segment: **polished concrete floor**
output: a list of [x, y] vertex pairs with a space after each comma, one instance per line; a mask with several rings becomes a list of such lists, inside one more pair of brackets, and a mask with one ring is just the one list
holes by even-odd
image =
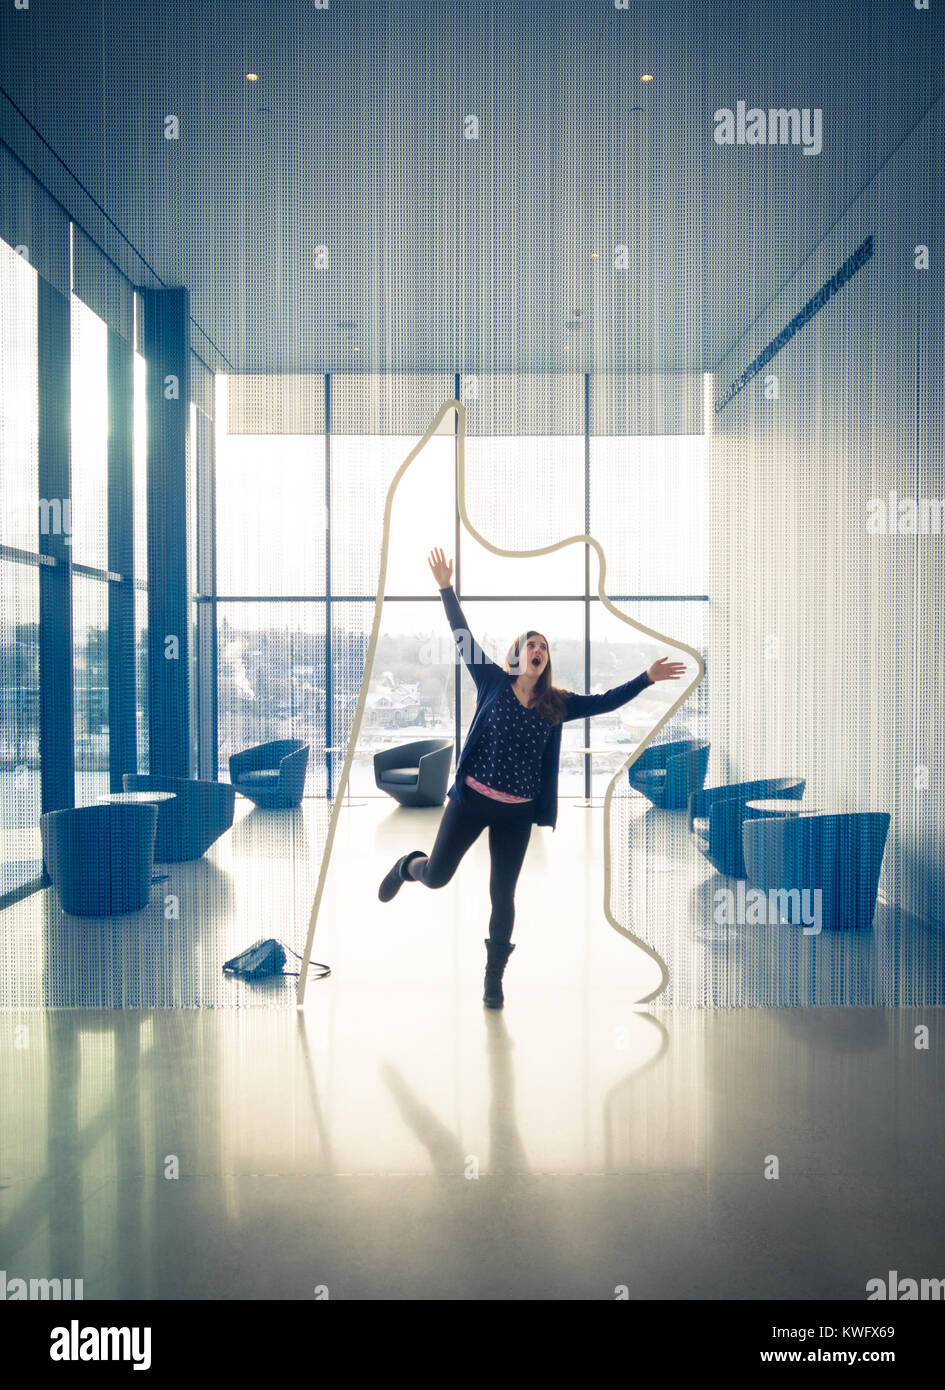
[[[715, 930], [694, 911], [712, 878], [672, 818], [654, 818], [642, 804], [621, 808], [633, 823], [626, 841], [635, 929], [666, 946], [678, 988], [700, 1004], [634, 1008], [653, 967], [602, 918], [601, 813], [562, 801], [557, 831], [535, 830], [517, 893], [516, 949], [507, 971], [505, 1012], [490, 1014], [481, 1004], [487, 846], [481, 839], [443, 891], [407, 885], [390, 905], [377, 903], [377, 879], [400, 852], [430, 845], [440, 811], [400, 813], [381, 801], [342, 813], [314, 952], [334, 973], [310, 985], [304, 1010], [294, 1009], [293, 982], [252, 986], [223, 978], [221, 961], [262, 935], [301, 946], [327, 817], [318, 805], [282, 819], [246, 813], [201, 864], [158, 870], [152, 906], [135, 921], [76, 924], [43, 892], [0, 915], [0, 1268], [10, 1278], [83, 1278], [85, 1298], [311, 1298], [323, 1286], [333, 1298], [610, 1299], [625, 1284], [633, 1298], [864, 1299], [867, 1280], [888, 1274], [940, 1279], [945, 1215], [942, 1008], [795, 1006], [756, 997], [746, 985], [770, 935]], [[715, 1009], [706, 983], [733, 975], [758, 1007]], [[861, 962], [882, 957], [882, 928], [857, 944]], [[778, 968], [807, 978], [795, 939]], [[179, 916], [164, 916], [167, 894], [179, 897]]]
[[[0, 1266], [8, 1276], [83, 1278], [85, 1298], [309, 1298], [323, 1285], [335, 1299], [611, 1299], [620, 1284], [636, 1299], [864, 1299], [867, 1280], [894, 1270], [915, 1278], [945, 1276], [941, 1012], [906, 1009], [680, 1011], [662, 1018], [627, 1011], [613, 994], [560, 980], [529, 990], [502, 1014], [489, 1015], [459, 983], [433, 988], [405, 970], [394, 983], [325, 981], [306, 1010], [27, 1011], [4, 1019], [0, 1145]], [[932, 1049], [915, 1050], [915, 1024], [931, 1025]]]

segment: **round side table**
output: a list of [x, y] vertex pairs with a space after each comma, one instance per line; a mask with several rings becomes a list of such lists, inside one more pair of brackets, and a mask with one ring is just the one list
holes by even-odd
[[[590, 759], [595, 753], [612, 753], [619, 752], [624, 753], [628, 756], [633, 751], [629, 746], [619, 745], [597, 745], [563, 749], [560, 753], [579, 753]], [[593, 797], [578, 799], [572, 803], [575, 807], [584, 809], [589, 808], [601, 808], [605, 804], [603, 799]], [[591, 773], [593, 767], [591, 762]]]
[[131, 791], [107, 794], [94, 804], [155, 804], [171, 800], [176, 798], [177, 793], [168, 791], [156, 790], [137, 790]]

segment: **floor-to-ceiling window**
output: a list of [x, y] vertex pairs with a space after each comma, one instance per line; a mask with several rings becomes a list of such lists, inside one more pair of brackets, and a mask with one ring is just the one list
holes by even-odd
[[4, 161], [7, 222], [17, 237], [0, 241], [0, 900], [22, 896], [44, 881], [39, 825], [42, 810], [97, 803], [121, 787], [122, 772], [148, 768], [147, 591], [148, 576], [146, 366], [135, 349], [135, 294], [130, 280], [25, 172]]
[[[502, 549], [537, 550], [584, 530], [585, 439], [572, 418], [570, 433], [519, 433], [527, 423], [529, 383], [521, 382], [513, 400], [505, 400], [488, 378], [478, 382], [477, 398], [468, 407], [471, 431], [466, 440], [467, 504], [470, 521], [489, 543]], [[497, 556], [460, 529], [459, 590], [470, 626], [485, 651], [502, 666], [514, 639], [531, 629], [542, 633], [548, 642], [554, 684], [583, 692], [585, 662], [584, 547], [576, 545], [524, 559]], [[574, 750], [583, 744], [584, 726], [569, 722], [563, 730], [558, 789], [562, 795], [580, 794], [583, 760]], [[475, 709], [475, 692], [468, 681], [461, 682], [461, 730], [465, 737]], [[561, 396], [566, 403], [579, 383], [570, 379]], [[477, 432], [477, 404], [486, 416], [483, 434]], [[579, 394], [572, 404], [576, 414], [582, 405]], [[546, 399], [547, 414], [554, 415], [554, 403]], [[502, 434], [490, 432], [498, 425], [506, 427]]]
[[[390, 746], [430, 738], [455, 736], [453, 650], [443, 639], [444, 617], [426, 557], [432, 545], [452, 546], [455, 512], [453, 442], [448, 436], [432, 439], [403, 476], [393, 498], [383, 606], [374, 665], [351, 775], [351, 792], [374, 794], [373, 754]], [[333, 771], [340, 774], [360, 692], [364, 655], [373, 620], [379, 568], [385, 496], [395, 473], [422, 435], [365, 433], [333, 435], [331, 443], [332, 520], [331, 555], [333, 681], [331, 691]]]
[[17, 891], [42, 873], [39, 834], [40, 795], [39, 730], [39, 584], [37, 275], [26, 259], [0, 240], [0, 596], [0, 815], [0, 896]]
[[[399, 378], [388, 388], [367, 377], [308, 381], [308, 397], [339, 401], [324, 417], [292, 404], [293, 385], [239, 387], [238, 433], [227, 426], [227, 381], [218, 383], [215, 506], [217, 683], [220, 775], [227, 776], [227, 757], [241, 747], [275, 738], [300, 737], [312, 745], [308, 794], [336, 786], [360, 693], [363, 667], [376, 608], [385, 501], [393, 476], [422, 435], [403, 431], [402, 419], [430, 420], [454, 382]], [[580, 545], [525, 560], [496, 556], [457, 523], [456, 446], [452, 428], [431, 439], [404, 475], [392, 500], [383, 610], [351, 780], [351, 792], [374, 795], [373, 754], [388, 745], [467, 731], [476, 702], [472, 684], [457, 675], [455, 647], [426, 558], [439, 545], [454, 559], [454, 580], [472, 629], [491, 657], [501, 663], [514, 637], [530, 627], [544, 632], [550, 643], [555, 683], [573, 690], [599, 692], [629, 680], [665, 651], [612, 616], [597, 599], [597, 559]], [[466, 500], [470, 521], [489, 543], [503, 549], [533, 549], [588, 530], [601, 541], [608, 560], [604, 591], [635, 621], [705, 651], [707, 469], [704, 435], [628, 433], [590, 433], [586, 405], [591, 386], [581, 377], [567, 381], [559, 409], [553, 384], [541, 381], [547, 417], [565, 422], [558, 432], [540, 433], [524, 381], [512, 413], [524, 428], [490, 431], [489, 420], [510, 412], [505, 385], [484, 427], [473, 422], [466, 440]], [[659, 687], [589, 726], [578, 720], [564, 730], [559, 789], [563, 795], [582, 795], [587, 788], [587, 744], [602, 751], [591, 764], [593, 791], [601, 793], [617, 761], [637, 744], [676, 696], [672, 687]], [[673, 723], [671, 733], [703, 732], [702, 689]], [[296, 431], [307, 417], [310, 433], [278, 433], [279, 421]], [[415, 398], [423, 391], [430, 401], [420, 409]]]
[[[707, 654], [708, 524], [708, 465], [705, 434], [591, 436], [589, 442], [589, 509], [591, 532], [601, 543], [607, 557], [606, 593], [628, 617], [652, 630], [669, 635]], [[657, 656], [679, 656], [668, 648], [655, 649], [649, 637], [633, 634], [600, 604], [593, 579], [589, 607], [590, 667], [599, 689], [618, 683], [619, 672], [635, 674]], [[652, 687], [617, 713], [594, 720], [595, 738], [607, 743], [639, 742], [677, 694], [669, 683]], [[660, 738], [706, 736], [705, 683], [661, 732]], [[601, 758], [594, 767], [595, 791], [603, 790], [608, 762]]]
[[135, 590], [134, 595], [134, 620], [135, 642], [134, 665], [135, 715], [137, 765], [139, 773], [147, 773], [149, 769], [148, 676], [148, 576], [147, 513], [147, 402], [146, 398], [147, 366], [144, 356], [136, 351], [134, 355], [133, 451], [134, 559]]
[[[213, 683], [216, 677], [212, 652], [203, 641], [201, 598], [204, 586], [201, 581], [207, 569], [200, 556], [200, 538], [210, 529], [202, 514], [208, 484], [212, 482], [213, 422], [192, 399], [190, 406], [188, 428], [187, 482], [189, 619], [190, 627], [190, 711], [189, 715], [191, 764], [198, 778], [208, 764], [207, 756], [201, 759], [200, 740], [202, 727], [200, 714], [201, 686]], [[209, 373], [192, 354], [191, 369], [193, 374], [200, 373], [208, 378], [207, 388], [212, 389]], [[203, 398], [202, 384], [195, 384], [196, 392]]]
[[230, 432], [229, 425], [238, 423], [223, 381], [216, 400], [215, 503], [218, 773], [226, 780], [230, 756], [253, 745], [281, 739], [299, 739], [311, 745], [307, 787], [309, 795], [324, 789], [326, 670], [325, 627], [326, 559], [325, 514], [325, 454], [323, 433], [264, 434]]
[[71, 418], [73, 618], [74, 713], [76, 802], [80, 805], [105, 797], [109, 791], [108, 554], [108, 327], [74, 294], [71, 301]]

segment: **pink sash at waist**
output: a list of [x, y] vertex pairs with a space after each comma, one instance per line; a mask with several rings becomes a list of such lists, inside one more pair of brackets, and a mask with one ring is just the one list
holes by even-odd
[[501, 802], [522, 804], [534, 798], [524, 798], [505, 793], [488, 787], [466, 774], [465, 783], [479, 793]]

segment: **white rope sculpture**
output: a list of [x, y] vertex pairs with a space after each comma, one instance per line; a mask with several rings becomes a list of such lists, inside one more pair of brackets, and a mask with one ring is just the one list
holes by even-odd
[[388, 488], [385, 504], [377, 596], [372, 628], [353, 725], [330, 817], [297, 989], [297, 1006], [304, 1004], [307, 975], [337, 821], [360, 732], [380, 628], [386, 577], [392, 504], [399, 483], [414, 459], [420, 454], [451, 411], [456, 417], [457, 469], [457, 506], [462, 524], [480, 545], [499, 557], [528, 558], [548, 554], [573, 544], [591, 545], [599, 558], [598, 597], [605, 608], [623, 623], [674, 649], [686, 652], [696, 664], [697, 673], [609, 781], [604, 797], [604, 877], [603, 912], [609, 925], [653, 960], [660, 969], [660, 983], [635, 1004], [646, 1004], [657, 998], [665, 989], [670, 979], [666, 963], [651, 946], [619, 923], [611, 911], [611, 803], [614, 787], [704, 678], [705, 670], [701, 654], [686, 644], [666, 637], [621, 613], [604, 594], [606, 559], [601, 545], [590, 535], [576, 535], [547, 546], [527, 551], [501, 549], [489, 543], [471, 524], [466, 509], [465, 447], [466, 413], [463, 402], [451, 399], [444, 402], [427, 431], [399, 467]]

